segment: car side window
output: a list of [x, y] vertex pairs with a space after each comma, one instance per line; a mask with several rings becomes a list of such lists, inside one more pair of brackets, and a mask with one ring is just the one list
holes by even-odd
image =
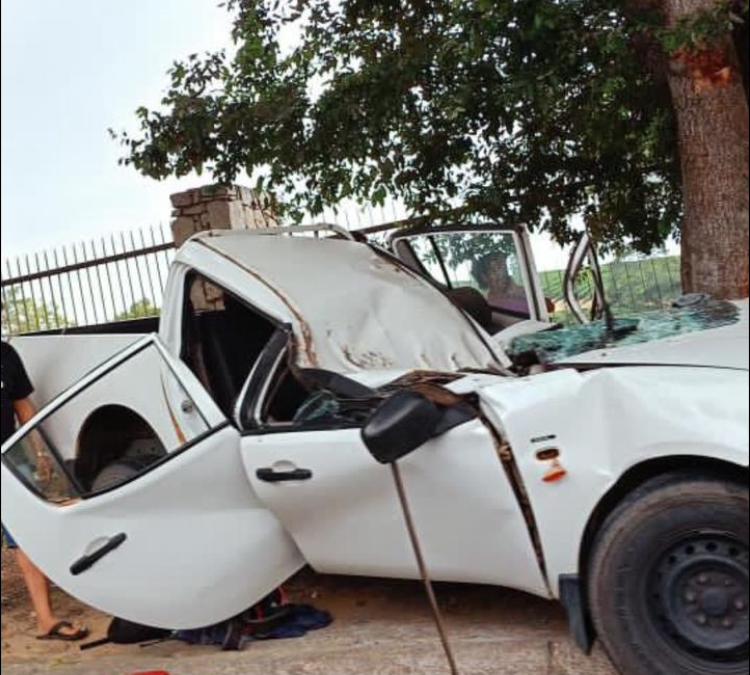
[[80, 488], [76, 483], [74, 478], [65, 468], [58, 454], [40, 430], [34, 430], [12, 446], [4, 456], [4, 462], [15, 470], [16, 475], [33, 491], [42, 496], [48, 501], [55, 504], [63, 505], [77, 500], [80, 495]]
[[380, 400], [377, 393], [343, 375], [320, 369], [307, 369], [299, 371], [283, 361], [272, 377], [260, 400], [258, 424], [260, 428], [286, 428], [290, 429], [333, 428], [360, 426], [366, 421]]
[[432, 233], [412, 237], [407, 240], [411, 252], [423, 268], [434, 280], [462, 297], [470, 291], [480, 293], [488, 304], [490, 311], [519, 318], [529, 318], [531, 314], [529, 295], [524, 279], [520, 254], [516, 237], [513, 232], [483, 231]]
[[298, 413], [310, 396], [311, 392], [290, 369], [287, 364], [283, 364], [272, 378], [266, 399], [263, 404], [261, 422], [270, 426], [292, 426], [298, 423]]
[[59, 403], [52, 402], [42, 413], [43, 417], [4, 452], [2, 461], [27, 488], [46, 501], [61, 506], [113, 489], [136, 478], [199, 440], [217, 426], [209, 421], [155, 344], [144, 341], [143, 347], [109, 370], [91, 378], [69, 394], [62, 394]]
[[243, 387], [252, 370], [276, 329], [270, 321], [234, 295], [211, 280], [195, 272], [187, 277], [183, 318], [183, 339], [181, 358], [201, 382], [227, 418], [232, 419], [237, 402]]

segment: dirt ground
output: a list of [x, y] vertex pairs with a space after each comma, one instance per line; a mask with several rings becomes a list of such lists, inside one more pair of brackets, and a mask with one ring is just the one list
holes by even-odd
[[[336, 621], [332, 627], [297, 640], [250, 644], [242, 653], [226, 654], [215, 649], [168, 643], [154, 647], [106, 647], [83, 654], [75, 646], [35, 641], [34, 622], [18, 572], [4, 549], [2, 561], [2, 666], [4, 675], [127, 675], [161, 668], [173, 675], [441, 675], [448, 672], [420, 584], [414, 583], [318, 576], [306, 570], [287, 586], [293, 601], [310, 603], [334, 613]], [[588, 659], [579, 653], [568, 639], [564, 614], [556, 605], [502, 589], [439, 585], [438, 591], [463, 675], [617, 675], [600, 652]], [[55, 603], [61, 616], [84, 621], [98, 638], [105, 633], [108, 620], [55, 590]]]

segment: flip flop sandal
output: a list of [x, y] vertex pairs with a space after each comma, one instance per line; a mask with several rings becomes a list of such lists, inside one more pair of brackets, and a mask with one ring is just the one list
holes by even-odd
[[[37, 639], [44, 641], [51, 641], [74, 642], [82, 640], [89, 636], [89, 630], [83, 627], [77, 629], [73, 624], [67, 621], [61, 621], [53, 626], [47, 634], [38, 636]], [[68, 633], [62, 632], [66, 629], [76, 631], [72, 633]]]

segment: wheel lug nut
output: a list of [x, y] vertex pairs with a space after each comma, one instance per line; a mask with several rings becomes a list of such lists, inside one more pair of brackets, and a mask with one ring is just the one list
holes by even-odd
[[734, 623], [731, 619], [727, 618], [722, 623], [723, 627], [727, 629], [731, 629], [734, 627]]
[[706, 575], [701, 575], [698, 579], [698, 580], [701, 585], [705, 585], [709, 584], [710, 580], [710, 578]]
[[745, 601], [741, 599], [739, 599], [735, 601], [735, 608], [739, 611], [744, 611], [747, 607], [747, 605]]
[[692, 591], [688, 591], [685, 595], [684, 597], [687, 602], [692, 604], [696, 602], [698, 598], [698, 597], [696, 593]]
[[708, 623], [708, 619], [705, 615], [701, 614], [696, 617], [696, 622], [701, 626], [706, 626]]

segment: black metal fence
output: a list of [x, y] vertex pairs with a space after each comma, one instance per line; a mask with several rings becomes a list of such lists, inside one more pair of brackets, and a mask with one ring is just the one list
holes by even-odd
[[[618, 259], [602, 264], [602, 275], [607, 299], [615, 314], [619, 316], [666, 308], [682, 294], [680, 256], [661, 254], [648, 257], [640, 257], [629, 259]], [[554, 302], [556, 310], [554, 314], [554, 320], [567, 324], [572, 323], [576, 320], [564, 304], [563, 295], [564, 271], [560, 270], [541, 272], [542, 285], [546, 296]], [[576, 296], [584, 310], [593, 304], [595, 293], [594, 283], [591, 274], [584, 271], [576, 282]]]
[[2, 295], [3, 305], [2, 334], [15, 334], [96, 325], [115, 321], [141, 318], [158, 314], [160, 310], [169, 267], [174, 255], [174, 244], [167, 228], [148, 228], [83, 243], [73, 244], [56, 249], [3, 261]]

